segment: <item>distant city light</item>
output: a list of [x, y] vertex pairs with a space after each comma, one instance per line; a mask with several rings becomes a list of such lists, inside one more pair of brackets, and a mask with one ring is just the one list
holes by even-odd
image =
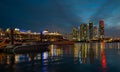
[[15, 28], [15, 31], [19, 31], [20, 29], [19, 28]]
[[48, 31], [44, 30], [42, 33], [45, 35], [48, 34]]

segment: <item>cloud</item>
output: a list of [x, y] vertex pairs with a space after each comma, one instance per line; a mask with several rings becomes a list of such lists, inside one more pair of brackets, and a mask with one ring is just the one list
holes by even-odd
[[114, 26], [112, 26], [108, 28], [106, 28], [105, 33], [106, 38], [107, 37], [111, 37], [115, 38], [116, 37], [120, 37], [120, 33], [119, 30], [120, 32], [119, 26], [120, 28], [120, 24], [118, 27]]
[[38, 31], [38, 32], [47, 28], [52, 31], [57, 30], [61, 32], [70, 32], [73, 25], [74, 26], [78, 26], [83, 23], [89, 23], [89, 21], [93, 21], [95, 25], [98, 25], [100, 19], [104, 18], [106, 30], [110, 30], [109, 26], [110, 27], [114, 26], [114, 24], [117, 25], [113, 28], [115, 28], [120, 25], [119, 20], [120, 22], [120, 17], [119, 13], [120, 9], [120, 1], [118, 0], [90, 0], [92, 1], [86, 0], [18, 0], [20, 1], [12, 0], [13, 1], [7, 0], [2, 0], [0, 3], [0, 27], [6, 28], [11, 26], [14, 27], [18, 27], [24, 29], [30, 29], [34, 31]]
[[[97, 22], [98, 21], [101, 19], [104, 19], [105, 20], [112, 16], [114, 11], [115, 10], [119, 7], [120, 3], [120, 1], [118, 0], [107, 0], [107, 1], [103, 3], [100, 7], [100, 9], [99, 7], [93, 15], [91, 15], [90, 20], [94, 21], [96, 24]], [[114, 13], [114, 15], [115, 15], [115, 14]]]

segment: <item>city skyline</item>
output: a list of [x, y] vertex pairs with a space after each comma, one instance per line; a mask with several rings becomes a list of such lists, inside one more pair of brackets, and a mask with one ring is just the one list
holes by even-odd
[[47, 28], [51, 31], [55, 31], [56, 30], [64, 33], [71, 32], [72, 25], [73, 26], [79, 26], [80, 24], [87, 23], [87, 24], [91, 21], [92, 21], [94, 25], [98, 26], [99, 24], [99, 20], [104, 19], [105, 23], [105, 32], [106, 36], [118, 36], [120, 35], [119, 30], [120, 25], [119, 21], [120, 15], [119, 17], [120, 5], [120, 1], [118, 0], [97, 0], [99, 1], [94, 0], [88, 1], [90, 0], [75, 0], [77, 1], [69, 0], [62, 0], [58, 1], [54, 0], [48, 1], [50, 0], [34, 0], [36, 1], [29, 0], [23, 1], [25, 0], [15, 1], [17, 0], [8, 1], [10, 0], [5, 0], [0, 2], [0, 10], [1, 8], [0, 15], [0, 28], [7, 29], [5, 28], [11, 27], [15, 27], [23, 29], [27, 29], [27, 30], [31, 29], [33, 31], [39, 32]]

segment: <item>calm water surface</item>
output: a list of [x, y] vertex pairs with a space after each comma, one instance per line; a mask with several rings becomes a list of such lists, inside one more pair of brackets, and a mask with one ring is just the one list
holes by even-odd
[[0, 53], [0, 72], [35, 72], [120, 72], [120, 43], [106, 43], [102, 42], [104, 43], [76, 43], [73, 45], [51, 45], [49, 46], [50, 50], [49, 52], [35, 53], [17, 54], [18, 53], [10, 54]]

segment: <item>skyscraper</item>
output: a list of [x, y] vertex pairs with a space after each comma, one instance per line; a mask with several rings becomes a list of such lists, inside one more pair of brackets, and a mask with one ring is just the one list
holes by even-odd
[[97, 39], [98, 37], [98, 28], [99, 27], [95, 26], [93, 28], [93, 39]]
[[86, 24], [81, 24], [80, 27], [80, 40], [84, 41], [87, 40], [88, 40], [88, 25]]
[[100, 20], [99, 25], [99, 30], [100, 38], [104, 38], [104, 20]]
[[73, 26], [72, 31], [73, 40], [77, 40], [78, 36], [78, 30], [75, 26], [74, 28]]
[[90, 40], [93, 39], [93, 22], [90, 22], [89, 25], [89, 38]]

